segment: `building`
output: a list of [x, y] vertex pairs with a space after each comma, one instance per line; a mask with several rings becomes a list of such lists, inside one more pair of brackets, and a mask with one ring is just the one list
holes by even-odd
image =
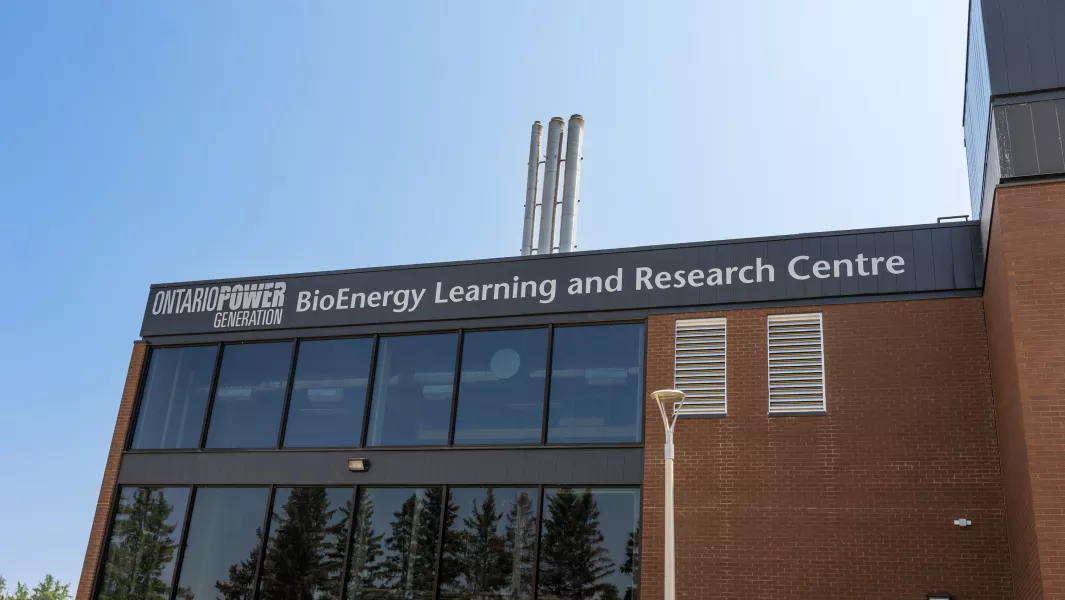
[[975, 220], [966, 222], [464, 262], [152, 286], [129, 368], [78, 593], [78, 599], [349, 598], [660, 599], [663, 595], [663, 433], [650, 391], [675, 387], [688, 392], [690, 413], [677, 427], [676, 494], [678, 592], [682, 598], [1065, 598], [1065, 235], [1065, 169], [1058, 116], [1065, 86], [1065, 10], [1056, 3], [972, 1], [964, 124]]

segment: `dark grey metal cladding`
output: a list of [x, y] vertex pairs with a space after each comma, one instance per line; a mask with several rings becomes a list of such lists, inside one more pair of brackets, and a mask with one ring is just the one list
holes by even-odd
[[[1065, 98], [1049, 98], [1022, 102], [1018, 99], [1011, 99], [1009, 103], [998, 105], [993, 108], [996, 133], [994, 140], [998, 145], [997, 151], [1000, 162], [1000, 178], [1005, 179], [1042, 175], [1053, 175], [1065, 172], [1065, 154], [1062, 143], [1062, 121], [1065, 117]], [[993, 185], [1000, 183], [997, 177], [987, 182]], [[989, 161], [988, 170], [992, 167]]]
[[[982, 284], [972, 276], [982, 258], [972, 253], [971, 236], [979, 236], [977, 224], [938, 225], [595, 252], [459, 263], [152, 286], [141, 334], [145, 337], [245, 331], [350, 326], [655, 309], [916, 292], [948, 292], [977, 288]], [[218, 327], [216, 319], [231, 309], [179, 311], [175, 301], [153, 315], [163, 304], [153, 304], [169, 292], [192, 290], [281, 281], [286, 287], [281, 324], [252, 323]], [[361, 307], [307, 311], [306, 297], [331, 295], [334, 303], [341, 289], [349, 299], [362, 292]], [[421, 295], [417, 308], [409, 297], [406, 305], [368, 306], [369, 293], [408, 289]], [[464, 293], [450, 294], [453, 287], [464, 291], [473, 285], [491, 297], [468, 302]], [[515, 295], [525, 282], [535, 282], [536, 294]], [[818, 276], [812, 271], [819, 260], [833, 265], [826, 277], [823, 265]], [[901, 257], [902, 263], [890, 272], [886, 258]], [[851, 261], [850, 268], [835, 269], [836, 260]], [[872, 258], [881, 258], [874, 275]], [[248, 313], [246, 304], [235, 311]]]
[[[643, 476], [643, 448], [543, 448], [498, 448], [490, 449], [402, 450], [367, 449], [363, 450], [189, 452], [128, 453], [124, 455], [119, 474], [119, 485], [423, 485], [438, 484], [461, 485], [641, 485]], [[360, 473], [348, 472], [347, 461], [352, 458], [367, 458], [370, 462], [370, 470]]]
[[992, 95], [1014, 94], [1060, 87], [1065, 87], [1065, 3], [1054, 0], [971, 0], [981, 4]]

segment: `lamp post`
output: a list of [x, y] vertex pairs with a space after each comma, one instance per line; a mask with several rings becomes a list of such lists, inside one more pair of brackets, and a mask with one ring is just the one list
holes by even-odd
[[[652, 398], [656, 401], [661, 414], [665, 430], [664, 464], [665, 468], [665, 500], [664, 517], [665, 523], [664, 600], [676, 600], [676, 595], [675, 535], [674, 522], [675, 517], [674, 508], [674, 483], [673, 479], [674, 457], [673, 435], [679, 413], [685, 398], [685, 393], [678, 390], [669, 389], [656, 391], [651, 394]], [[674, 405], [672, 420], [668, 417], [668, 412], [665, 406], [667, 403]]]

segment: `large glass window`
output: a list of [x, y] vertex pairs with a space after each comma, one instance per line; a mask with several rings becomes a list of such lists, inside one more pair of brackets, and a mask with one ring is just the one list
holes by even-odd
[[539, 568], [538, 598], [542, 600], [588, 600], [619, 599], [632, 600], [638, 597], [639, 569], [639, 514], [640, 490], [607, 488], [591, 489], [556, 488], [545, 490]]
[[222, 599], [227, 600], [248, 600], [252, 597], [262, 535], [262, 529], [269, 492], [268, 488], [199, 488], [196, 492], [187, 541], [178, 583], [177, 598], [192, 600]]
[[292, 348], [292, 342], [225, 345], [212, 410], [206, 446], [213, 448], [247, 448], [274, 447], [277, 443], [288, 377]]
[[374, 446], [446, 445], [448, 439], [458, 337], [456, 333], [382, 338], [379, 344], [367, 445]]
[[444, 600], [466, 600], [475, 598], [481, 600], [528, 600], [532, 599], [534, 558], [537, 529], [536, 518], [538, 491], [534, 488], [450, 488], [450, 505], [458, 514], [447, 523], [448, 529], [445, 533], [440, 580], [441, 589], [439, 599]]
[[[358, 600], [402, 598], [408, 600], [430, 600], [433, 596], [440, 526], [444, 495], [442, 487], [420, 489], [400, 488], [360, 488], [355, 524], [355, 529], [350, 552], [346, 600]], [[449, 506], [448, 524], [455, 519], [455, 510]]]
[[547, 329], [526, 329], [520, 330], [473, 332], [464, 335], [455, 434], [455, 444], [539, 443], [541, 438], [546, 374], [547, 344]]
[[640, 442], [643, 358], [643, 327], [640, 323], [618, 325], [569, 327], [556, 328], [554, 332], [549, 411], [548, 442]]
[[186, 488], [142, 488], [130, 487], [121, 489], [109, 544], [106, 551], [106, 563], [98, 597], [101, 600], [168, 600], [171, 590], [174, 567], [190, 490]]
[[198, 448], [202, 426], [217, 350], [216, 346], [153, 349], [141, 398], [132, 448], [143, 449]]
[[268, 542], [259, 585], [258, 600], [334, 600], [338, 597], [343, 566], [347, 528], [353, 500], [353, 490], [349, 488], [276, 488], [270, 525]]
[[285, 447], [356, 447], [360, 442], [372, 351], [373, 339], [367, 338], [300, 342], [284, 442]]

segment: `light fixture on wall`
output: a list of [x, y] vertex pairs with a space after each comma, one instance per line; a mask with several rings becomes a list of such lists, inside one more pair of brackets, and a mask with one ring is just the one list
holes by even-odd
[[364, 472], [368, 470], [369, 466], [369, 461], [364, 458], [354, 458], [348, 460], [348, 470], [352, 472]]
[[929, 600], [953, 600], [953, 596], [946, 594], [930, 594], [925, 597]]

